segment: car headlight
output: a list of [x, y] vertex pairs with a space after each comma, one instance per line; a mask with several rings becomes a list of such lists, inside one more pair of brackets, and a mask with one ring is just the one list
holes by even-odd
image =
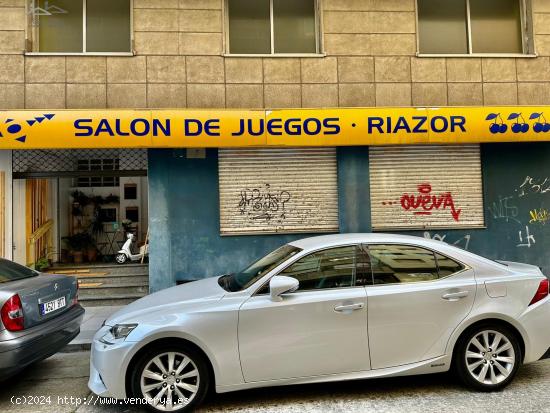
[[111, 327], [109, 331], [115, 340], [116, 339], [125, 339], [137, 326], [137, 324], [116, 324], [115, 326]]
[[115, 344], [115, 340], [125, 340], [130, 333], [136, 328], [138, 324], [117, 324], [109, 328], [109, 329], [104, 336], [99, 339], [101, 343], [110, 345]]

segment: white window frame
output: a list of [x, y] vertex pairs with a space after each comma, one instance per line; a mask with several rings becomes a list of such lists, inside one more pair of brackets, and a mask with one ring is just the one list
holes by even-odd
[[82, 21], [83, 29], [83, 52], [55, 52], [29, 51], [28, 48], [33, 47], [35, 40], [38, 44], [40, 40], [33, 38], [37, 35], [33, 35], [35, 31], [32, 23], [33, 17], [30, 11], [31, 3], [34, 10], [34, 7], [36, 0], [27, 0], [25, 8], [28, 21], [26, 28], [26, 44], [27, 49], [24, 55], [33, 56], [39, 55], [42, 56], [121, 56], [135, 56], [134, 45], [134, 16], [133, 12], [134, 8], [134, 0], [130, 0], [130, 40], [130, 52], [87, 52], [86, 49], [87, 34], [86, 30], [87, 16], [87, 0], [81, 0], [83, 3], [83, 17]]
[[468, 53], [420, 53], [420, 35], [419, 30], [420, 24], [418, 0], [416, 0], [415, 5], [416, 23], [417, 31], [416, 35], [417, 45], [416, 57], [505, 57], [519, 57], [532, 58], [537, 57], [534, 46], [533, 19], [531, 0], [516, 0], [520, 2], [521, 29], [522, 35], [522, 53], [472, 53], [472, 46], [471, 22], [470, 9], [470, 0], [462, 0], [466, 2], [466, 22], [468, 41]]
[[316, 47], [316, 53], [275, 53], [274, 48], [274, 33], [273, 0], [270, 0], [270, 12], [271, 46], [271, 53], [252, 54], [246, 53], [242, 54], [236, 53], [231, 53], [230, 42], [229, 6], [230, 0], [224, 0], [223, 4], [224, 24], [224, 40], [225, 52], [222, 56], [233, 57], [325, 57], [326, 55], [323, 50], [322, 45], [323, 36], [322, 35], [322, 9], [320, 6], [320, 0], [314, 0], [315, 25]]

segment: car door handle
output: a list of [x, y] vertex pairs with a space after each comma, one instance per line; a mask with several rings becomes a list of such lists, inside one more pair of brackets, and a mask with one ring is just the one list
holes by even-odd
[[363, 309], [365, 304], [361, 303], [354, 303], [356, 304], [342, 305], [337, 306], [333, 309], [337, 312], [349, 312]]
[[449, 301], [456, 301], [463, 298], [467, 297], [469, 295], [469, 291], [460, 291], [458, 292], [447, 293], [443, 295], [442, 294], [442, 298]]

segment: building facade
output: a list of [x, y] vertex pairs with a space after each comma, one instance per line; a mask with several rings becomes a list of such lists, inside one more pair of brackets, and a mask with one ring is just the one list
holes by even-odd
[[[301, 137], [301, 144], [283, 143], [241, 148], [236, 145], [150, 145], [146, 166], [129, 166], [125, 177], [147, 174], [151, 288], [157, 290], [176, 283], [239, 270], [249, 262], [285, 242], [310, 234], [379, 231], [403, 232], [439, 239], [497, 259], [520, 260], [550, 268], [546, 245], [549, 240], [550, 152], [545, 107], [550, 105], [550, 0], [450, 0], [442, 11], [440, 2], [425, 0], [320, 0], [286, 1], [202, 0], [50, 1], [0, 0], [0, 109], [7, 114], [25, 109], [53, 114], [69, 108], [107, 117], [127, 109], [169, 109], [185, 116], [194, 108], [218, 118], [225, 108], [236, 114], [250, 110], [293, 109], [307, 108], [304, 117], [280, 123], [245, 123], [249, 138], [270, 133]], [[42, 163], [33, 170], [17, 170], [14, 160], [24, 151], [11, 147], [0, 154], [5, 183], [4, 256], [12, 257], [21, 210], [14, 196], [14, 180], [40, 178]], [[484, 127], [468, 132], [468, 140], [450, 139], [451, 145], [427, 145], [416, 134], [441, 133], [459, 136], [470, 124], [453, 109], [477, 111], [484, 107], [495, 107], [486, 113]], [[345, 119], [348, 108], [368, 108], [368, 116], [353, 112], [360, 119], [369, 119], [361, 132], [350, 135], [339, 125], [340, 143], [331, 145], [330, 131], [336, 131], [334, 118]], [[449, 108], [450, 117], [414, 116], [415, 108]], [[66, 171], [48, 171], [75, 178]], [[47, 145], [32, 150], [55, 150]]]

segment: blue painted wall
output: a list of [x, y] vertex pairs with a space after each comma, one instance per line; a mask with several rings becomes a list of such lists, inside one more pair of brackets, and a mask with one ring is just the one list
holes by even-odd
[[[525, 262], [542, 267], [546, 274], [550, 276], [550, 216], [543, 217], [550, 209], [550, 143], [543, 143], [482, 144], [482, 161], [485, 221], [486, 229], [455, 231], [438, 231], [428, 233], [433, 237], [443, 238], [446, 242], [466, 247], [473, 252], [495, 259]], [[532, 221], [531, 211], [541, 212], [541, 219]], [[414, 235], [425, 235], [422, 231]]]
[[[207, 150], [206, 159], [186, 159], [186, 151], [172, 150], [149, 150], [149, 177], [150, 195], [149, 204], [150, 226], [150, 289], [156, 291], [174, 285], [176, 281], [193, 280], [224, 273], [237, 271], [268, 252], [290, 241], [308, 236], [308, 234], [284, 235], [237, 236], [220, 237], [217, 149]], [[370, 227], [369, 216], [356, 206], [368, 200], [368, 174], [368, 150], [362, 147], [356, 151], [347, 148], [338, 154], [340, 187], [345, 188], [345, 194], [340, 199], [340, 204], [342, 227], [349, 231], [367, 231]], [[345, 182], [358, 182], [346, 186]]]
[[[255, 259], [286, 242], [308, 236], [304, 234], [221, 237], [219, 229], [219, 203], [217, 150], [208, 150], [206, 159], [187, 159], [185, 150], [149, 150], [150, 218], [150, 290], [155, 291], [174, 285], [177, 280], [192, 280], [239, 270]], [[415, 235], [436, 237], [492, 258], [523, 261], [539, 265], [550, 270], [550, 255], [547, 251], [550, 240], [550, 221], [530, 222], [532, 210], [550, 207], [550, 144], [545, 143], [525, 144], [494, 144], [482, 146], [482, 156], [486, 229], [452, 231], [406, 232]], [[340, 226], [341, 232], [367, 232], [371, 231], [368, 152], [366, 147], [338, 148], [338, 171]], [[535, 179], [521, 187], [528, 175]]]
[[370, 203], [370, 190], [369, 167], [368, 147], [343, 147], [338, 149], [338, 179], [340, 231], [344, 233], [370, 232], [371, 228]]

